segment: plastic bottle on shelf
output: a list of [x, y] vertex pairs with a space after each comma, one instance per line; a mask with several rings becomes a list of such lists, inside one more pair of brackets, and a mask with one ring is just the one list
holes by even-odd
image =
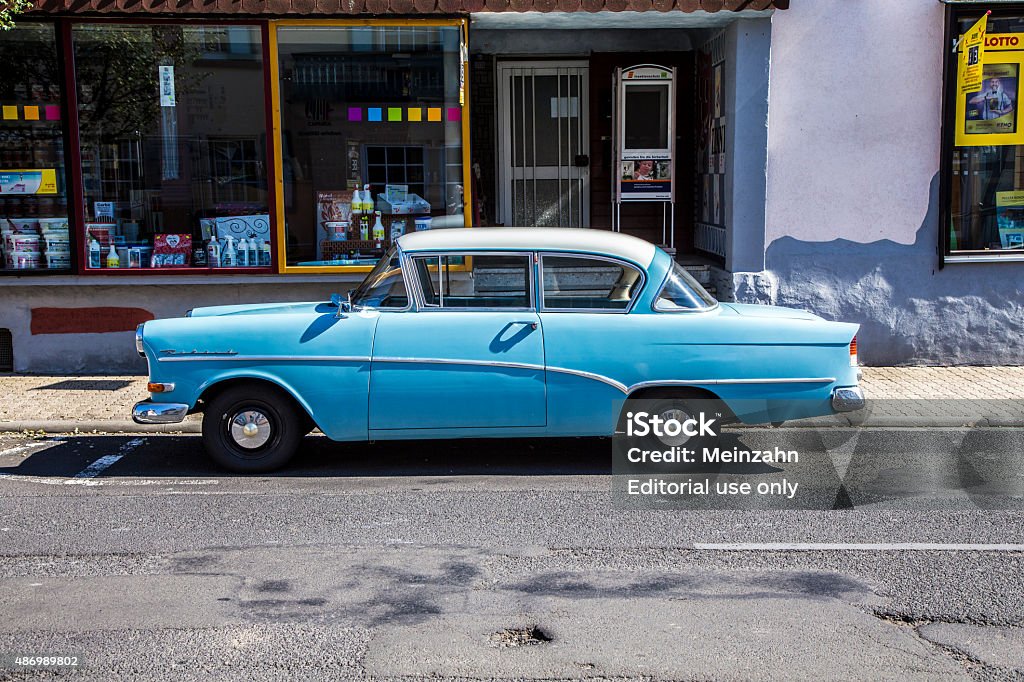
[[230, 234], [225, 238], [226, 242], [221, 254], [221, 259], [222, 267], [235, 267], [237, 264], [237, 251], [234, 243], [234, 239]]
[[237, 251], [238, 267], [250, 267], [250, 256], [251, 252], [248, 240], [243, 236], [239, 241]]
[[360, 224], [360, 239], [368, 241], [371, 237], [371, 218], [374, 211], [374, 207], [370, 184], [365, 184], [363, 189], [362, 198], [362, 212]]
[[380, 211], [374, 211], [375, 221], [373, 227], [373, 238], [376, 248], [382, 248], [385, 237], [385, 228], [382, 221], [382, 215]]
[[116, 250], [114, 243], [111, 243], [109, 251], [106, 258], [106, 268], [120, 268], [120, 258]]
[[357, 189], [354, 190], [350, 207], [349, 226], [349, 230], [346, 235], [346, 239], [354, 239], [358, 238], [358, 227], [362, 210], [361, 190]]
[[92, 238], [89, 247], [89, 268], [101, 268], [101, 247], [99, 242], [94, 238]]
[[207, 245], [207, 261], [210, 268], [217, 268], [221, 267], [221, 248], [216, 236], [212, 236]]
[[270, 244], [268, 240], [264, 240], [261, 247], [260, 266], [269, 267], [272, 261]]

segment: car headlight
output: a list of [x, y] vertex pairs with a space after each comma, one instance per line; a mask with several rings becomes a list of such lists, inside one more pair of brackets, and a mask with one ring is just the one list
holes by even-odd
[[136, 349], [139, 355], [144, 357], [145, 353], [143, 341], [143, 335], [144, 323], [138, 325], [136, 330], [135, 337], [135, 343]]

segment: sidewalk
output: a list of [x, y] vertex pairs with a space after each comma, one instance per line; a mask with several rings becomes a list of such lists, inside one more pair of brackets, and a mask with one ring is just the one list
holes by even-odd
[[[865, 367], [861, 385], [869, 401], [870, 411], [869, 423], [887, 426], [948, 426], [957, 423], [977, 423], [980, 417], [989, 425], [1024, 426], [1024, 366], [1010, 367]], [[162, 426], [139, 426], [130, 421], [130, 411], [135, 402], [146, 398], [146, 376], [78, 376], [0, 375], [0, 431], [46, 431], [52, 433], [80, 431], [131, 432], [156, 431], [199, 432], [199, 416], [190, 417], [182, 424]]]

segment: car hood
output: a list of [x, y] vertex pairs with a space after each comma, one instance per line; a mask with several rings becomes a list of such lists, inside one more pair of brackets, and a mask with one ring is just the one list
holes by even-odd
[[730, 303], [720, 303], [721, 307], [744, 317], [801, 320], [822, 320], [823, 318], [805, 311], [791, 308], [767, 305]]
[[336, 311], [335, 307], [326, 302], [321, 302], [275, 303], [233, 305], [202, 307], [193, 309], [190, 317], [227, 316], [231, 315], [302, 314], [319, 314]]

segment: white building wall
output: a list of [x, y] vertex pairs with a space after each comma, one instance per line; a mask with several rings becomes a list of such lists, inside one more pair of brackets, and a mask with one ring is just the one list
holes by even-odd
[[943, 5], [933, 0], [802, 0], [773, 16], [768, 147], [767, 242], [786, 236], [808, 242], [826, 242], [840, 237], [862, 244], [884, 239], [912, 245], [930, 207], [929, 186], [939, 165], [942, 81]]
[[1024, 332], [1024, 263], [950, 264], [939, 270], [939, 183], [945, 6], [935, 0], [800, 0], [772, 16], [765, 213], [765, 269], [734, 272], [736, 300], [776, 303], [810, 310], [825, 317], [860, 323], [860, 357], [869, 364], [1020, 364], [1019, 339]]

